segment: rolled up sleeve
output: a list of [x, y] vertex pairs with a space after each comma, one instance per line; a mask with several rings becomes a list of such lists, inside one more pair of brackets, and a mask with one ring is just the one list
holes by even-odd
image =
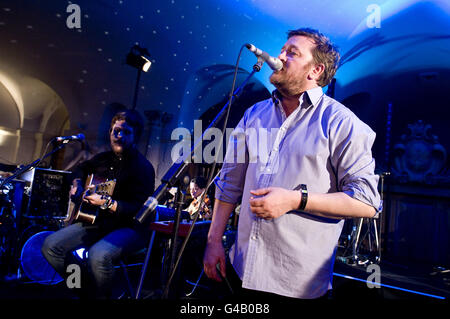
[[332, 137], [331, 141], [332, 153], [331, 161], [336, 173], [338, 190], [345, 193], [351, 197], [375, 208], [378, 214], [382, 209], [382, 205], [378, 188], [379, 176], [374, 173], [375, 169], [375, 160], [373, 159], [371, 149], [375, 139], [376, 134], [370, 127], [351, 114], [339, 118], [332, 122], [330, 136]]
[[220, 175], [216, 178], [215, 183], [216, 187], [215, 198], [228, 203], [237, 204], [241, 199], [242, 194], [245, 182], [245, 178], [249, 160], [245, 131], [246, 114], [244, 116], [232, 133], [228, 143], [224, 161]]

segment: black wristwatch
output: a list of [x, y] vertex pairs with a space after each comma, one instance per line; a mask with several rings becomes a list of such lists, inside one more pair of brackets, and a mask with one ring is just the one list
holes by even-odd
[[301, 199], [300, 204], [298, 209], [300, 210], [304, 210], [306, 206], [308, 198], [308, 194], [307, 187], [305, 184], [301, 184], [300, 187]]

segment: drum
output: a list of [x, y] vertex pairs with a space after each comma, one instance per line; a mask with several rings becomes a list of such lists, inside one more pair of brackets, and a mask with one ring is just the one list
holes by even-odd
[[21, 267], [25, 275], [34, 282], [45, 285], [55, 285], [63, 280], [59, 274], [54, 270], [41, 253], [41, 248], [47, 236], [55, 232], [47, 230], [45, 231], [41, 231], [31, 236], [25, 243], [22, 248], [21, 255]]

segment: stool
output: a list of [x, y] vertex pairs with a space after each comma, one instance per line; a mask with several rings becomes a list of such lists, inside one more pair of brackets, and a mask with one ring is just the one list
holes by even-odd
[[129, 268], [143, 265], [143, 262], [134, 263], [130, 263], [129, 260], [130, 259], [134, 257], [138, 256], [147, 252], [147, 248], [142, 249], [122, 258], [119, 260], [119, 264], [113, 268], [119, 268], [121, 269], [125, 279], [127, 286], [127, 291], [123, 292], [118, 298], [118, 299], [122, 299], [126, 298], [130, 299], [135, 297], [135, 290], [133, 287], [128, 271]]
[[[118, 260], [118, 265], [114, 266], [114, 269], [121, 269], [127, 285], [127, 291], [123, 292], [117, 299], [124, 299], [128, 294], [128, 298], [135, 298], [135, 291], [131, 282], [130, 277], [128, 273], [128, 268], [133, 267], [140, 266], [144, 263], [136, 263], [132, 264], [128, 262], [128, 259], [137, 256], [141, 254], [146, 253], [147, 249], [148, 248], [144, 248], [122, 258]], [[74, 257], [81, 262], [82, 267], [86, 268], [87, 264], [88, 254], [88, 250], [84, 247], [80, 247], [72, 252]]]
[[[146, 255], [142, 269], [140, 278], [136, 292], [135, 296], [134, 294], [133, 296], [135, 299], [139, 299], [141, 294], [143, 284], [147, 270], [150, 258], [151, 252], [153, 247], [154, 241], [156, 234], [156, 230], [152, 230], [151, 239], [150, 237], [149, 245], [146, 252]], [[158, 211], [156, 211], [155, 216], [155, 221], [159, 221], [159, 215]]]

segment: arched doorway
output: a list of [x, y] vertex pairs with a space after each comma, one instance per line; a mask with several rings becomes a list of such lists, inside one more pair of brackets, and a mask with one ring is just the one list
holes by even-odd
[[27, 164], [40, 157], [44, 147], [53, 137], [61, 135], [70, 127], [69, 114], [64, 103], [58, 94], [46, 84], [38, 79], [26, 76], [13, 74], [8, 74], [0, 70], [0, 111], [2, 115], [0, 118], [0, 151], [1, 155], [0, 162], [11, 165]]

